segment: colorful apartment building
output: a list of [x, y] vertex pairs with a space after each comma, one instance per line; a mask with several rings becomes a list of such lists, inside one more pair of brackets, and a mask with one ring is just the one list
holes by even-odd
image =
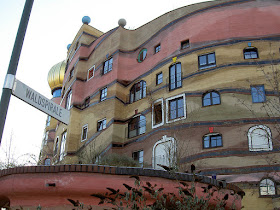
[[237, 184], [247, 193], [242, 202], [246, 209], [268, 209], [279, 208], [277, 186], [280, 180], [279, 126], [280, 116], [279, 106], [280, 20], [280, 1], [268, 0], [219, 0], [195, 4], [171, 11], [134, 30], [125, 29], [125, 20], [119, 20], [119, 26], [107, 32], [103, 33], [89, 25], [89, 18], [83, 18], [84, 23], [69, 46], [65, 61], [56, 64], [49, 72], [48, 79], [53, 95], [53, 100], [70, 111], [70, 124], [66, 125], [48, 117], [40, 158], [41, 164], [46, 165], [73, 164], [92, 164], [100, 157], [110, 153], [119, 153], [132, 157], [145, 167], [157, 169], [159, 164], [178, 167], [180, 171], [190, 171], [190, 165], [194, 164], [201, 175], [214, 176], [218, 179]]

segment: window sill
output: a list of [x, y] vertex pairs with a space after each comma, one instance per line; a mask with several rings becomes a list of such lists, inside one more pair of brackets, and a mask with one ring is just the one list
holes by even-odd
[[202, 70], [214, 67], [216, 67], [216, 64], [212, 64], [214, 65], [209, 65], [201, 67], [199, 67], [199, 70]]

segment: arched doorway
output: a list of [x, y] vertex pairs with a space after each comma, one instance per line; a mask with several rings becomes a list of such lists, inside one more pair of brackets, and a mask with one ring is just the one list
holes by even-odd
[[168, 167], [177, 165], [176, 164], [176, 142], [174, 138], [170, 137], [167, 137], [166, 135], [162, 137], [162, 139], [156, 142], [153, 148], [153, 168], [158, 169], [163, 169], [157, 164], [168, 166]]

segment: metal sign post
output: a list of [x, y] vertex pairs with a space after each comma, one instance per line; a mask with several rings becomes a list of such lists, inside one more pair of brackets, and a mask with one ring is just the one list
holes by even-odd
[[6, 80], [5, 80], [1, 98], [0, 105], [0, 145], [3, 133], [5, 122], [9, 104], [10, 99], [12, 91], [11, 90], [11, 86], [15, 77], [17, 69], [19, 59], [27, 27], [30, 15], [34, 0], [26, 0], [24, 8], [19, 26], [17, 34], [12, 53], [7, 73]]

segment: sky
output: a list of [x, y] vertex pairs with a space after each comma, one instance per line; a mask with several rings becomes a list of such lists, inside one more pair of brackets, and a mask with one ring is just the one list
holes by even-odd
[[[165, 13], [180, 7], [199, 2], [208, 1], [206, 0], [143, 0], [139, 1], [127, 0], [108, 0], [104, 1], [90, 0], [35, 0], [33, 5], [25, 38], [17, 70], [16, 78], [43, 95], [50, 99], [52, 98], [51, 92], [47, 80], [48, 73], [52, 66], [66, 59], [67, 49], [67, 45], [71, 44], [76, 34], [82, 25], [82, 20], [83, 16], [89, 16], [91, 19], [90, 25], [103, 32], [106, 32], [118, 26], [118, 19], [125, 18], [127, 23], [125, 28], [133, 30], [162, 15]], [[12, 96], [10, 102], [0, 149], [0, 161], [5, 161], [5, 155], [12, 139], [11, 150], [12, 156], [20, 162], [26, 160], [22, 157], [27, 153], [39, 156], [47, 115], [22, 101]], [[9, 64], [17, 31], [24, 6], [26, 0], [0, 0], [0, 7], [0, 78], [1, 96], [2, 94], [2, 89]]]

